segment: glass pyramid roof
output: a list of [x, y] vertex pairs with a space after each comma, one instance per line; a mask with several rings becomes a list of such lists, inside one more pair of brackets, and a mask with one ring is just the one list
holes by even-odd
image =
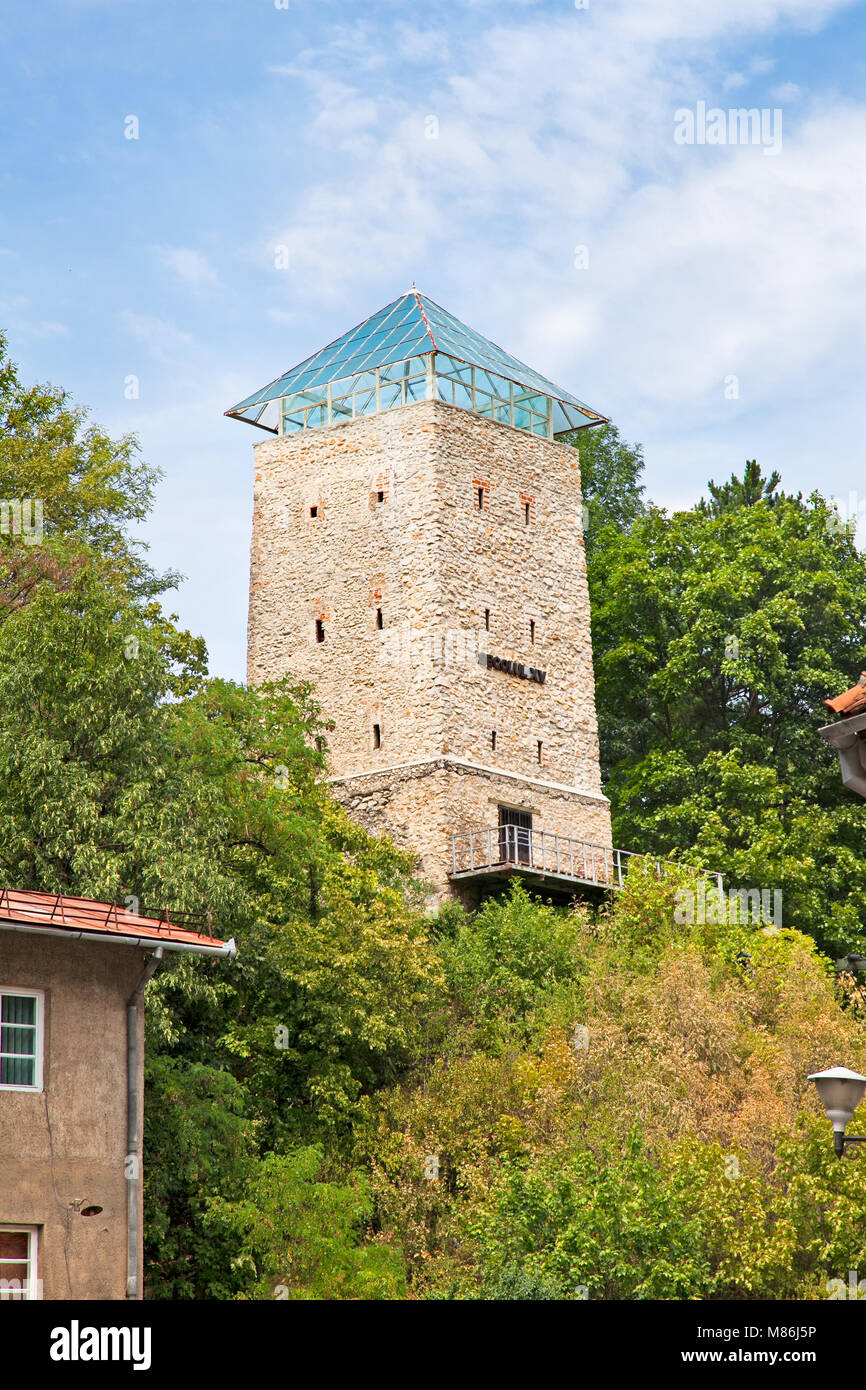
[[466, 325], [414, 288], [407, 292], [328, 345], [224, 413], [257, 425], [270, 402], [285, 397], [321, 391], [329, 382], [357, 376], [362, 373], [434, 352], [441, 353], [497, 374], [522, 387], [533, 390], [574, 408], [584, 424], [604, 422], [606, 418]]

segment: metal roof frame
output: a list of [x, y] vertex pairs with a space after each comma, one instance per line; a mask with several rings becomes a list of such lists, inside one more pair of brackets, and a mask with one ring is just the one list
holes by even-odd
[[367, 371], [437, 352], [499, 376], [527, 390], [535, 391], [578, 411], [589, 425], [606, 423], [608, 419], [466, 325], [414, 287], [282, 375], [226, 411], [227, 415], [276, 434], [280, 431], [260, 421], [271, 402], [309, 390], [325, 390], [330, 383], [349, 379]]

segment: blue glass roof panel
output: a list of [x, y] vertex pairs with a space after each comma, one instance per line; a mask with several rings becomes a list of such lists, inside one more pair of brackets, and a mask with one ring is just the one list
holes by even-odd
[[328, 382], [440, 350], [533, 391], [538, 391], [574, 408], [585, 421], [603, 421], [604, 417], [462, 322], [414, 288], [229, 410], [226, 414], [253, 422], [261, 406], [275, 399], [326, 386]]

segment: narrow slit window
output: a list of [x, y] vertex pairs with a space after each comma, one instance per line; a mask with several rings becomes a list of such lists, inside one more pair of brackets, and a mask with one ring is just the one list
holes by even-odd
[[377, 490], [377, 503], [384, 503], [384, 490]]
[[496, 731], [495, 729], [491, 731], [491, 749], [495, 752], [497, 737]]
[[381, 608], [377, 608], [376, 613], [376, 626], [378, 630], [383, 630], [384, 625], [383, 616], [383, 612]]
[[476, 506], [479, 511], [484, 509], [484, 487], [478, 487], [476, 495]]
[[490, 609], [486, 607], [484, 611], [484, 616], [485, 628], [488, 632], [490, 629]]
[[536, 627], [535, 619], [531, 619], [529, 624], [530, 630], [530, 640], [531, 644], [535, 645]]
[[318, 505], [311, 505], [309, 511], [310, 517], [315, 519], [318, 515]]
[[373, 746], [375, 750], [381, 748], [381, 726], [377, 723], [373, 723]]
[[530, 524], [530, 505], [529, 501], [524, 503], [524, 508], [525, 524], [528, 525]]
[[316, 619], [315, 625], [316, 643], [324, 643], [325, 639], [325, 630], [324, 621], [321, 619]]
[[537, 743], [537, 762], [542, 765], [543, 759], [543, 744], [540, 739]]

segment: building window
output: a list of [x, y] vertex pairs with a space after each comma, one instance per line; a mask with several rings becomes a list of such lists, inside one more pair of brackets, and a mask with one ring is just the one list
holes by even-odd
[[310, 517], [315, 519], [318, 515], [318, 505], [311, 505], [309, 511]]
[[534, 619], [530, 619], [529, 625], [530, 633], [530, 643], [534, 645], [535, 644], [536, 628], [536, 624]]
[[497, 737], [495, 729], [491, 731], [491, 748], [494, 752], [496, 748], [496, 741]]
[[2, 1226], [0, 1230], [0, 1301], [34, 1301], [38, 1299], [38, 1228]]
[[325, 640], [325, 628], [323, 619], [320, 618], [315, 620], [315, 633], [317, 643], [323, 643]]
[[519, 495], [524, 517], [524, 524], [529, 525], [534, 523], [536, 519], [536, 512], [535, 499], [534, 495], [521, 492]]
[[373, 723], [373, 749], [380, 749], [382, 741], [381, 738], [381, 727], [379, 723]]
[[376, 613], [376, 626], [378, 630], [383, 630], [384, 626], [383, 616], [383, 612], [381, 608], [377, 608]]
[[490, 629], [490, 609], [485, 607], [484, 614], [484, 618], [485, 628], [488, 632]]
[[43, 1067], [44, 997], [41, 992], [4, 988], [0, 994], [0, 1088], [42, 1091]]
[[543, 742], [539, 739], [537, 742], [537, 762], [542, 765], [544, 761]]
[[489, 510], [489, 495], [490, 489], [488, 481], [476, 477], [473, 481], [474, 495], [474, 505], [476, 510], [483, 511]]
[[375, 504], [387, 504], [389, 500], [394, 481], [393, 470], [389, 466], [378, 472], [372, 479], [371, 500]]

